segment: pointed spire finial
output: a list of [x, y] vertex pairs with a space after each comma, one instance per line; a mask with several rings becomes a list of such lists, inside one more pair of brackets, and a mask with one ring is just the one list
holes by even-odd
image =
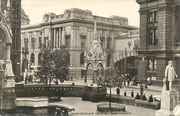
[[96, 21], [96, 17], [95, 15], [94, 27], [94, 40], [97, 40], [97, 26]]
[[10, 8], [10, 0], [7, 0], [7, 8]]

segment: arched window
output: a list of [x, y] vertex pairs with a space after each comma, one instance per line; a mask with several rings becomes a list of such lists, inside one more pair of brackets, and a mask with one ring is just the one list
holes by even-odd
[[35, 56], [33, 52], [31, 55], [31, 63], [35, 63]]
[[80, 65], [84, 65], [84, 53], [83, 51], [80, 55]]
[[28, 67], [28, 63], [27, 59], [23, 59], [22, 67], [22, 71], [25, 72], [25, 69], [29, 68]]
[[5, 53], [6, 53], [5, 49], [4, 49], [6, 45], [5, 44], [6, 40], [6, 36], [3, 30], [0, 28], [0, 59], [5, 59], [5, 55], [6, 57]]
[[107, 67], [110, 67], [111, 63], [111, 54], [108, 54], [107, 59]]
[[40, 63], [42, 55], [40, 52], [38, 55], [38, 65], [40, 65]]

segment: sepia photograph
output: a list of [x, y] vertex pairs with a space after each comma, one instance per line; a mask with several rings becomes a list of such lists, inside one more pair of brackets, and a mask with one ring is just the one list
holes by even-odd
[[0, 116], [180, 116], [180, 0], [0, 0]]

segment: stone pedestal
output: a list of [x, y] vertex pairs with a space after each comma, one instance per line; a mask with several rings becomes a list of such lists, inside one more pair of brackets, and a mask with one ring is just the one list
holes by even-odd
[[82, 96], [82, 100], [87, 101], [97, 102], [105, 100], [106, 94], [106, 93], [105, 89], [99, 86], [95, 87], [96, 86], [84, 86], [83, 95]]
[[161, 109], [156, 112], [156, 116], [174, 116], [173, 111], [174, 107], [178, 104], [178, 98], [177, 91], [163, 91], [161, 94]]

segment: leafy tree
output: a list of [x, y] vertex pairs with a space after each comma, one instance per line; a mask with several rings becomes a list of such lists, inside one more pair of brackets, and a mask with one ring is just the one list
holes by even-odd
[[123, 79], [121, 75], [120, 76], [120, 71], [116, 66], [116, 68], [113, 66], [112, 66], [108, 68], [104, 70], [106, 71], [105, 72], [104, 79], [103, 77], [100, 83], [99, 81], [100, 85], [102, 85], [104, 87], [110, 88], [110, 96], [109, 105], [109, 109], [111, 109], [111, 94], [112, 96], [111, 91], [112, 87], [121, 87], [122, 85]]
[[61, 49], [59, 50], [55, 50], [53, 56], [54, 56], [53, 59], [55, 66], [54, 71], [53, 69], [54, 75], [55, 80], [56, 78], [56, 84], [58, 84], [58, 80], [60, 80], [61, 83], [64, 82], [65, 79], [67, 82], [68, 78], [69, 69], [68, 67], [70, 63], [69, 60], [70, 62], [70, 53], [69, 55], [68, 51], [65, 46], [61, 46]]
[[69, 55], [68, 50], [64, 47], [66, 46], [61, 46], [61, 49], [59, 50], [52, 50], [50, 47], [44, 46], [41, 49], [41, 55], [40, 68], [36, 74], [36, 76], [42, 80], [45, 84], [48, 84], [48, 80], [50, 84], [53, 78], [56, 79], [56, 84], [58, 84], [58, 80], [60, 80], [60, 82], [64, 82], [64, 80], [68, 80], [68, 76], [69, 70], [68, 65], [69, 67]]

